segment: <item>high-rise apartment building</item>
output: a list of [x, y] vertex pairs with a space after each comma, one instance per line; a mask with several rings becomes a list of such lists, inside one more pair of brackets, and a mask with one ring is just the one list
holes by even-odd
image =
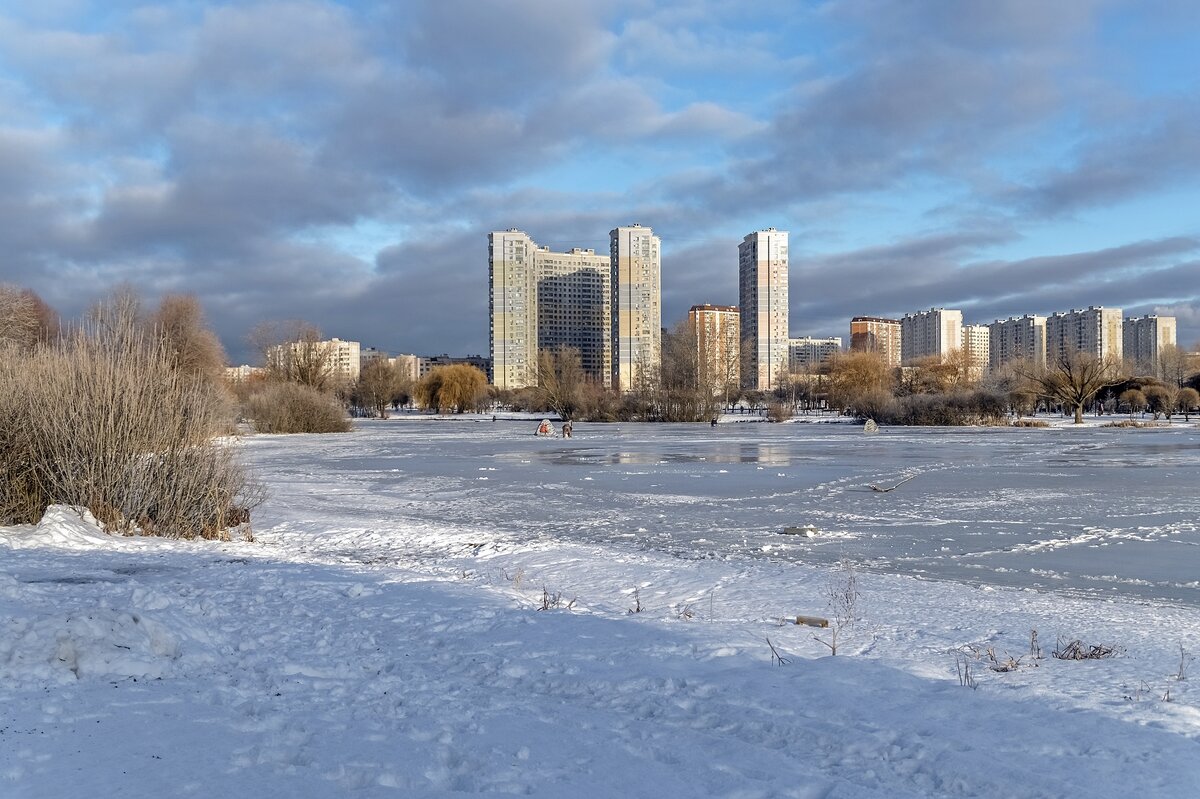
[[789, 338], [789, 353], [788, 364], [789, 372], [793, 374], [802, 374], [810, 372], [840, 352], [842, 348], [842, 337], [817, 338], [807, 337]]
[[879, 353], [890, 368], [900, 366], [902, 348], [900, 320], [863, 316], [852, 317], [850, 328], [850, 351], [855, 352], [872, 352]]
[[1016, 361], [1025, 361], [1037, 369], [1046, 365], [1046, 316], [1026, 315], [1021, 317], [1004, 320], [997, 320], [989, 325], [989, 367], [995, 370], [1006, 364]]
[[1123, 322], [1123, 356], [1128, 361], [1133, 361], [1141, 372], [1161, 378], [1164, 371], [1161, 356], [1165, 350], [1176, 346], [1176, 317], [1148, 315], [1147, 316], [1125, 318]]
[[538, 352], [559, 347], [570, 347], [579, 351], [583, 369], [589, 377], [608, 386], [611, 379], [610, 292], [611, 259], [606, 255], [597, 255], [594, 250], [575, 248], [568, 252], [553, 252], [547, 247], [538, 246], [526, 232], [514, 229], [489, 233], [489, 306], [490, 314], [491, 382], [499, 388], [518, 388], [537, 384]]
[[1103, 359], [1121, 359], [1123, 351], [1123, 322], [1121, 309], [1092, 306], [1085, 310], [1074, 310], [1052, 314], [1046, 318], [1046, 347], [1048, 363], [1053, 363], [1075, 351], [1091, 354]]
[[769, 390], [780, 371], [787, 368], [789, 303], [788, 296], [788, 232], [768, 228], [747, 235], [739, 246], [739, 303], [744, 365], [742, 377], [743, 387], [755, 390]]
[[610, 230], [611, 350], [611, 385], [622, 392], [635, 387], [641, 377], [657, 377], [661, 362], [661, 295], [660, 276], [661, 270], [660, 241], [650, 228], [635, 224]]
[[571, 348], [579, 352], [584, 373], [591, 379], [608, 386], [611, 380], [612, 356], [610, 331], [611, 325], [610, 258], [591, 249], [574, 248], [566, 253], [554, 253], [547, 247], [540, 247], [535, 254], [538, 278], [536, 298], [538, 351]]
[[688, 324], [697, 355], [697, 360], [704, 384], [711, 387], [715, 395], [740, 386], [740, 313], [737, 307], [710, 305], [694, 305], [688, 312]]
[[492, 365], [491, 382], [500, 389], [512, 389], [535, 385], [538, 347], [537, 314], [537, 275], [536, 260], [537, 246], [526, 232], [514, 229], [489, 233], [489, 336]]
[[934, 356], [943, 359], [953, 351], [960, 348], [962, 344], [962, 311], [939, 308], [904, 315], [901, 320], [901, 362], [907, 363], [920, 358]]
[[988, 372], [990, 360], [990, 328], [986, 325], [963, 325], [961, 329], [961, 346], [969, 379], [978, 380]]

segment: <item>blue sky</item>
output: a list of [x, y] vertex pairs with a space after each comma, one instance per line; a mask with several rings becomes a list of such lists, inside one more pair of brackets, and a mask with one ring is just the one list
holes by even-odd
[[552, 247], [606, 247], [608, 229], [635, 221], [653, 226], [663, 239], [664, 324], [674, 324], [695, 302], [737, 303], [737, 243], [749, 231], [771, 226], [791, 231], [791, 331], [798, 335], [846, 335], [853, 314], [894, 315], [934, 306], [961, 307], [968, 322], [1097, 305], [1177, 316], [1184, 346], [1200, 339], [1200, 5], [1189, 0], [978, 0], [781, 2], [608, 0], [161, 3], [47, 1], [0, 4], [0, 279], [29, 287], [69, 317], [119, 283], [132, 283], [151, 301], [167, 291], [197, 293], [235, 361], [250, 357], [244, 336], [258, 321], [304, 318], [332, 334], [399, 353], [487, 353], [487, 231], [518, 226]]

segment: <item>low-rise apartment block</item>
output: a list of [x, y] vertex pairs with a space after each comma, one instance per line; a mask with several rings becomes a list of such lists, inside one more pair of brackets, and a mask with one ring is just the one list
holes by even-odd
[[815, 338], [811, 337], [798, 337], [789, 339], [789, 372], [793, 374], [801, 374], [810, 373], [842, 351], [842, 337]]

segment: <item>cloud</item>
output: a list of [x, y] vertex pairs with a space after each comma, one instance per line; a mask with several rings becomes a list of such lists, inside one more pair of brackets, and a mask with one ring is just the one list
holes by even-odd
[[[783, 0], [748, 5], [734, 0], [631, 0], [369, 3], [271, 0], [231, 4], [140, 4], [136, 8], [35, 4], [0, 11], [0, 277], [32, 286], [69, 316], [118, 281], [134, 282], [147, 293], [198, 291], [232, 355], [244, 350], [240, 338], [259, 319], [307, 317], [332, 334], [391, 349], [478, 352], [487, 347], [486, 232], [517, 226], [554, 248], [606, 247], [609, 228], [638, 220], [663, 236], [663, 322], [677, 321], [693, 303], [736, 302], [736, 246], [745, 232], [770, 225], [793, 231], [793, 324], [804, 331], [842, 333], [849, 316], [957, 303], [979, 315], [1094, 303], [1194, 307], [1187, 270], [1196, 264], [1195, 229], [1106, 235], [1090, 251], [1030, 259], [1011, 256], [1034, 225], [1048, 241], [1054, 220], [1172, 187], [1185, 193], [1199, 161], [1194, 85], [1177, 80], [1168, 92], [1120, 82], [1102, 68], [1112, 53], [1113, 12], [1158, 43], [1169, 23], [1131, 7], [1102, 2], [891, 3], [842, 0], [800, 8]], [[1184, 31], [1195, 14], [1179, 3], [1173, 25]]]

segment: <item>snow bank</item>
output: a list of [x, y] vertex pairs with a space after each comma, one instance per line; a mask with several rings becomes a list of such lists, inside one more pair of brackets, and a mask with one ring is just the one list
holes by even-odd
[[46, 547], [85, 550], [93, 549], [110, 538], [88, 510], [64, 505], [51, 505], [36, 526], [28, 527], [0, 528], [0, 540], [15, 548]]

